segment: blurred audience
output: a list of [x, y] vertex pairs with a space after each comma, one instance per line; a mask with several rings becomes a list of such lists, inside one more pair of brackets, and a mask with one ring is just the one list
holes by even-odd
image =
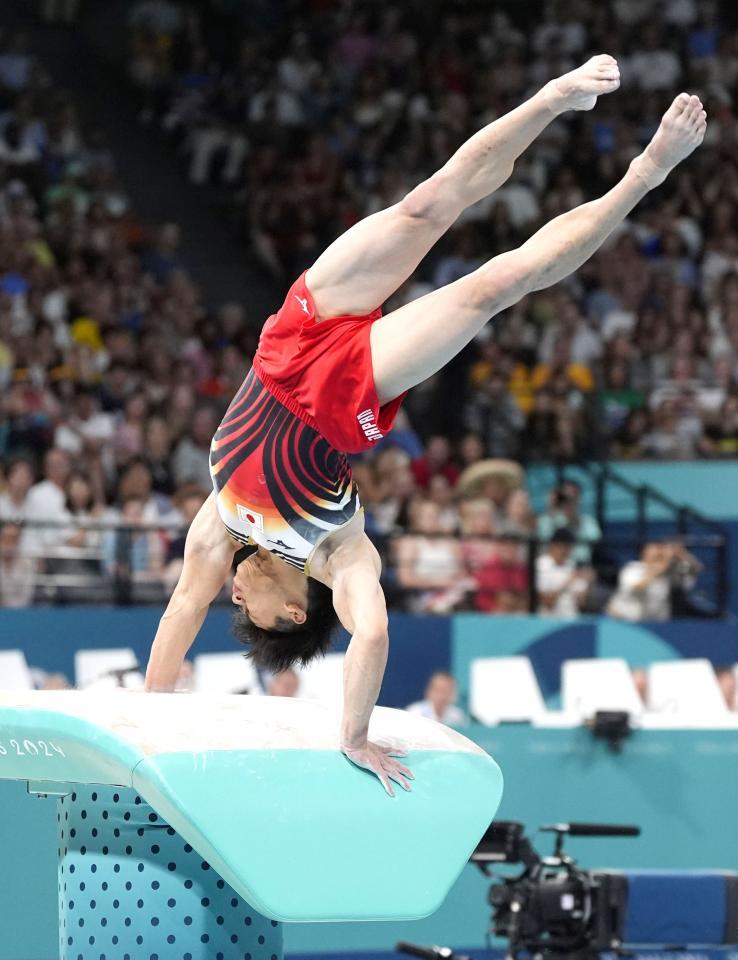
[[[571, 589], [549, 584], [571, 566], [579, 585], [601, 567], [602, 532], [572, 479], [556, 485], [539, 516], [541, 490], [527, 492], [522, 464], [578, 462], [593, 457], [680, 459], [738, 455], [738, 175], [732, 156], [734, 95], [738, 86], [735, 44], [719, 10], [710, 10], [714, 43], [704, 48], [697, 4], [685, 2], [677, 19], [663, 3], [582, 5], [578, 0], [545, 0], [540, 9], [494, 9], [454, 2], [429, 9], [418, 0], [352, 8], [329, 2], [308, 18], [289, 6], [256, 22], [249, 6], [145, 2], [130, 7], [128, 74], [139, 95], [139, 119], [172, 140], [195, 186], [224, 183], [235, 222], [267, 277], [284, 286], [342, 231], [362, 217], [395, 202], [444, 163], [462, 140], [597, 49], [619, 51], [623, 88], [594, 112], [554, 120], [500, 191], [467, 211], [384, 308], [389, 310], [468, 273], [491, 257], [522, 242], [541, 222], [605, 190], [621, 175], [681, 82], [700, 90], [712, 120], [704, 147], [630, 218], [576, 275], [551, 290], [535, 293], [494, 319], [447, 368], [410, 393], [394, 433], [354, 465], [371, 537], [396, 566], [392, 584], [416, 611], [525, 611], [531, 595], [526, 542], [567, 530], [573, 543], [541, 547], [536, 566], [543, 613], [571, 604]], [[213, 430], [250, 365], [262, 321], [234, 302], [212, 310], [190, 275], [180, 225], [172, 221], [146, 228], [131, 208], [102, 128], [82, 123], [71, 95], [55, 86], [22, 31], [0, 37], [0, 523], [9, 523], [7, 570], [38, 557], [37, 582], [66, 564], [171, 587], [181, 566], [183, 533], [209, 489], [208, 449]], [[631, 619], [683, 611], [700, 569], [690, 555], [654, 560], [649, 549], [623, 569], [611, 613]], [[51, 0], [42, 6], [48, 19], [75, 19], [78, 3]]]
[[36, 562], [23, 548], [20, 525], [15, 523], [0, 524], [0, 607], [22, 607], [30, 605], [34, 594], [36, 571]]
[[275, 674], [270, 677], [267, 684], [267, 694], [271, 696], [286, 697], [296, 697], [299, 690], [299, 678], [296, 672], [288, 668], [285, 670]]
[[473, 600], [475, 610], [487, 613], [513, 614], [526, 612], [528, 608], [529, 577], [525, 549], [514, 534], [503, 534], [494, 541], [494, 550], [484, 563], [478, 567], [474, 573], [475, 590]]
[[457, 538], [446, 535], [441, 520], [440, 508], [433, 501], [417, 499], [410, 503], [408, 532], [395, 541], [395, 561], [398, 585], [411, 596], [409, 606], [415, 612], [446, 613], [458, 606], [473, 583], [464, 571], [461, 546]]
[[103, 535], [101, 546], [101, 556], [104, 569], [112, 579], [127, 583], [132, 580], [140, 582], [155, 581], [161, 578], [163, 563], [163, 544], [160, 531], [148, 529], [144, 514], [145, 505], [143, 500], [135, 495], [130, 495], [124, 500], [120, 510], [114, 512], [118, 522], [118, 529], [107, 530]]
[[564, 527], [554, 531], [550, 538], [546, 551], [536, 559], [536, 585], [538, 593], [538, 613], [550, 616], [569, 618], [578, 616], [582, 608], [585, 596], [593, 578], [592, 569], [579, 567], [574, 560], [575, 538], [568, 528]]
[[715, 668], [716, 677], [727, 706], [730, 711], [738, 711], [738, 679], [735, 665], [728, 666], [719, 666]]
[[466, 715], [456, 704], [458, 695], [456, 681], [452, 674], [444, 671], [438, 671], [430, 677], [424, 693], [424, 699], [410, 705], [406, 708], [409, 712], [453, 726], [460, 726], [468, 722]]
[[555, 531], [567, 530], [571, 535], [571, 546], [572, 562], [582, 564], [590, 564], [592, 556], [591, 545], [600, 540], [602, 535], [599, 525], [594, 517], [580, 512], [581, 494], [581, 486], [576, 481], [569, 479], [561, 483], [550, 495], [548, 510], [539, 517], [537, 527], [538, 536], [544, 541], [550, 540]]
[[672, 612], [672, 599], [675, 590], [686, 591], [693, 586], [701, 567], [700, 562], [679, 543], [650, 542], [644, 546], [640, 559], [626, 564], [620, 572], [616, 592], [608, 604], [607, 613], [614, 618], [633, 621], [645, 620], [660, 621], [670, 619]]
[[[736, 424], [716, 416], [721, 405], [738, 397], [734, 322], [736, 173], [731, 154], [736, 73], [732, 27], [715, 4], [709, 3], [711, 45], [702, 45], [701, 8], [689, 0], [673, 18], [669, 6], [650, 1], [627, 10], [615, 0], [588, 7], [577, 0], [548, 0], [537, 7], [500, 10], [459, 3], [442, 4], [430, 18], [420, 0], [349, 9], [326, 3], [312, 19], [284, 10], [281, 29], [255, 29], [249, 10], [198, 11], [174, 2], [166, 19], [151, 15], [143, 3], [131, 17], [130, 76], [142, 94], [142, 121], [156, 121], [184, 156], [192, 183], [222, 182], [230, 186], [247, 241], [266, 272], [286, 283], [340, 232], [360, 218], [396, 201], [444, 163], [455, 147], [479, 127], [517, 105], [551, 77], [575, 66], [592, 50], [612, 50], [619, 58], [623, 86], [595, 113], [556, 120], [519, 161], [509, 182], [467, 212], [390, 302], [391, 308], [464, 275], [491, 257], [521, 242], [542, 222], [607, 189], [648, 139], [658, 118], [681, 83], [699, 89], [713, 122], [700, 153], [652, 200], [638, 208], [602, 251], [574, 277], [554, 289], [533, 295], [490, 324], [455, 364], [411, 395], [407, 408], [421, 416], [432, 439], [427, 457], [432, 468], [440, 449], [438, 424], [478, 433], [488, 455], [539, 461], [600, 455], [610, 447], [621, 456], [680, 457], [736, 455]], [[151, 248], [152, 274], [159, 283], [176, 260], [178, 236], [168, 229]], [[466, 384], [466, 401], [449, 410], [443, 399]], [[425, 489], [428, 464], [418, 465], [417, 484]]]

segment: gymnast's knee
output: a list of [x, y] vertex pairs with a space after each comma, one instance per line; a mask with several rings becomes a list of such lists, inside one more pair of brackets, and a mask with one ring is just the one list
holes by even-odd
[[397, 209], [401, 216], [427, 226], [436, 231], [444, 231], [448, 229], [461, 212], [463, 206], [453, 185], [441, 170], [412, 189], [399, 203]]
[[469, 300], [473, 306], [483, 311], [497, 312], [507, 308], [538, 288], [538, 272], [527, 253], [519, 249], [498, 256], [464, 279], [469, 281]]

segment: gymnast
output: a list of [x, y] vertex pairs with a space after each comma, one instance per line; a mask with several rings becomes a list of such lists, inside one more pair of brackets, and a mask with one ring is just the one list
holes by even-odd
[[[369, 718], [378, 696], [388, 655], [388, 619], [380, 579], [380, 556], [364, 532], [364, 517], [346, 454], [369, 449], [390, 430], [405, 393], [440, 369], [466, 345], [489, 319], [531, 293], [558, 283], [588, 260], [636, 204], [703, 141], [707, 117], [697, 96], [677, 95], [646, 150], [632, 161], [622, 180], [603, 196], [555, 218], [516, 250], [503, 253], [468, 275], [382, 317], [381, 307], [464, 210], [502, 185], [512, 173], [515, 160], [555, 117], [568, 110], [592, 110], [598, 96], [619, 88], [618, 62], [602, 54], [547, 84], [529, 100], [469, 138], [442, 168], [394, 205], [362, 220], [337, 239], [291, 287], [280, 310], [266, 321], [250, 371], [213, 438], [210, 455], [213, 490], [188, 531], [182, 573], [158, 628], [146, 672], [146, 690], [172, 691], [184, 657], [237, 559], [231, 597], [237, 609], [235, 629], [256, 665], [277, 672], [326, 652], [338, 620], [352, 636], [345, 659], [341, 751], [356, 765], [374, 773], [391, 796], [394, 782], [408, 790], [413, 773], [397, 759], [405, 755], [368, 740]], [[258, 549], [240, 563], [237, 554], [247, 544]]]

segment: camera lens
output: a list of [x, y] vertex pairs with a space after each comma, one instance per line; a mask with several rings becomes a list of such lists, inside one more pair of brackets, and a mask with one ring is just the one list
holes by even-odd
[[491, 887], [489, 894], [489, 901], [491, 905], [497, 907], [506, 905], [510, 902], [512, 895], [512, 891], [509, 887], [502, 885], [495, 885]]

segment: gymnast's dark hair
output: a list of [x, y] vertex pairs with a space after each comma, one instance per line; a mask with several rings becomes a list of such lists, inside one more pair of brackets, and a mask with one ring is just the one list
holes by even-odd
[[307, 617], [304, 623], [298, 624], [287, 618], [278, 618], [273, 628], [267, 629], [256, 626], [242, 610], [236, 610], [233, 621], [233, 633], [239, 641], [249, 647], [247, 655], [257, 667], [263, 668], [275, 673], [282, 671], [297, 663], [305, 665], [316, 657], [324, 655], [330, 647], [333, 635], [338, 625], [338, 618], [333, 605], [332, 590], [315, 579], [308, 577], [308, 592]]

